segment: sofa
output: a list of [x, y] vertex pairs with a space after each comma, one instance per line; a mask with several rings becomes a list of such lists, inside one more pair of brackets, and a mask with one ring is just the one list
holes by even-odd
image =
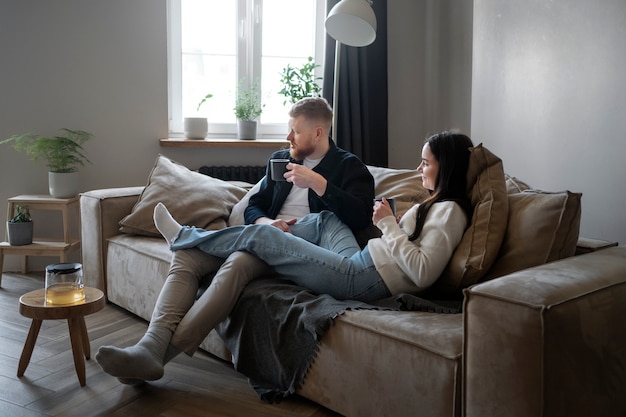
[[[500, 416], [622, 416], [626, 414], [626, 264], [626, 247], [579, 236], [581, 194], [568, 191], [550, 192], [535, 189], [504, 172], [503, 162], [480, 144], [473, 149], [468, 172], [468, 190], [475, 208], [471, 223], [435, 289], [437, 296], [462, 299], [462, 313], [452, 314], [424, 311], [374, 310], [348, 310], [336, 318], [320, 340], [318, 353], [297, 393], [345, 416], [458, 416], [477, 417]], [[171, 253], [151, 222], [151, 209], [157, 201], [164, 201], [180, 222], [215, 229], [242, 222], [243, 207], [258, 185], [223, 180], [204, 175], [159, 155], [145, 185], [87, 191], [80, 196], [83, 271], [86, 285], [102, 288], [109, 301], [148, 321], [168, 271]], [[416, 171], [371, 166], [378, 196], [394, 197], [399, 215], [428, 195]], [[202, 342], [201, 349], [230, 362], [231, 354], [214, 331]]]

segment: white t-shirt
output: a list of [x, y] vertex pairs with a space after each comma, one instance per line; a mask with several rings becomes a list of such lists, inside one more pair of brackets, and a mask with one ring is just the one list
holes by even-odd
[[[279, 219], [287, 220], [295, 218], [298, 219], [311, 212], [309, 205], [308, 196], [309, 188], [301, 188], [294, 185], [293, 186], [277, 217]], [[322, 158], [314, 159], [304, 158], [303, 165], [311, 169], [318, 165]]]

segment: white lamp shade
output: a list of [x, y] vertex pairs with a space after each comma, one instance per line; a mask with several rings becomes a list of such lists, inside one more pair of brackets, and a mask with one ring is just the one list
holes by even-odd
[[327, 17], [325, 23], [326, 30], [329, 35], [340, 43], [350, 46], [360, 47], [368, 45], [375, 41], [377, 24], [374, 12], [368, 0], [342, 0], [332, 8]]

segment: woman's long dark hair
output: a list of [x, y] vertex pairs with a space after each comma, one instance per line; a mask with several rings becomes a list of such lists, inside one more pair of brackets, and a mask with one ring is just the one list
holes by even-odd
[[430, 197], [420, 204], [417, 211], [415, 229], [408, 240], [416, 240], [421, 233], [427, 215], [433, 204], [443, 201], [453, 201], [459, 204], [466, 214], [468, 221], [471, 217], [473, 208], [466, 190], [467, 176], [467, 171], [469, 163], [470, 149], [474, 145], [467, 135], [445, 131], [434, 135], [424, 141], [429, 145], [430, 150], [439, 163], [439, 170], [434, 189], [431, 193]]

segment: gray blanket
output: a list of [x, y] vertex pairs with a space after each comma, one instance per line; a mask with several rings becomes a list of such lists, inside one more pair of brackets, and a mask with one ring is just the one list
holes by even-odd
[[460, 303], [441, 303], [422, 299], [405, 294], [382, 301], [376, 305], [355, 301], [339, 301], [327, 295], [317, 295], [288, 281], [274, 278], [266, 278], [253, 281], [246, 287], [230, 316], [215, 328], [233, 355], [235, 369], [247, 376], [251, 385], [262, 399], [270, 403], [278, 402], [283, 398], [293, 393], [301, 386], [308, 370], [316, 355], [320, 339], [330, 326], [334, 318], [351, 309], [379, 309], [416, 310], [446, 313], [460, 313]]

